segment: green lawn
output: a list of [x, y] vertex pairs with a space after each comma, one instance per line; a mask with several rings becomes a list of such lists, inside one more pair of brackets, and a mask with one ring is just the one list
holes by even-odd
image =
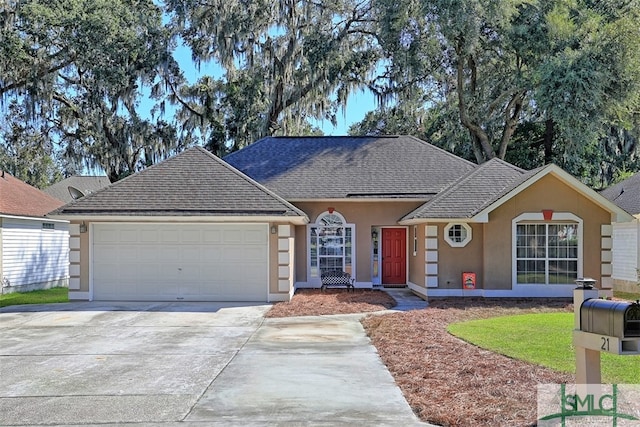
[[[476, 320], [449, 325], [448, 331], [466, 341], [486, 349], [511, 357], [551, 368], [560, 371], [575, 373], [575, 355], [572, 343], [572, 334], [574, 319], [573, 313], [543, 313], [497, 317], [486, 319]], [[640, 356], [621, 356], [602, 352], [601, 359], [602, 379], [604, 383], [627, 384], [640, 384]]]
[[64, 287], [58, 287], [45, 290], [40, 290], [21, 293], [12, 293], [0, 295], [0, 307], [10, 306], [11, 305], [34, 304], [42, 304], [53, 303], [68, 302], [68, 288]]

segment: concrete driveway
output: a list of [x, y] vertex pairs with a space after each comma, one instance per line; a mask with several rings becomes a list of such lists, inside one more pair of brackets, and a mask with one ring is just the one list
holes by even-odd
[[330, 316], [281, 319], [263, 319], [269, 305], [197, 303], [101, 303], [91, 302], [35, 306], [17, 306], [0, 309], [0, 425], [86, 425], [133, 424], [166, 426], [179, 425], [337, 425], [358, 424], [399, 426], [422, 425], [414, 415], [366, 336], [357, 316]]

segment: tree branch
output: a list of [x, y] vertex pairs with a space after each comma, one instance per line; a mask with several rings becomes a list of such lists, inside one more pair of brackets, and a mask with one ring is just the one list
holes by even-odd
[[77, 119], [81, 117], [81, 112], [80, 112], [78, 107], [74, 104], [67, 98], [63, 95], [57, 92], [52, 93], [52, 98], [57, 101], [60, 102], [65, 105], [72, 110], [74, 115]]
[[495, 151], [491, 145], [487, 134], [482, 128], [471, 120], [468, 114], [467, 107], [464, 95], [464, 70], [463, 59], [461, 54], [462, 50], [462, 42], [460, 39], [456, 48], [456, 51], [458, 58], [456, 66], [457, 68], [457, 85], [456, 89], [458, 97], [458, 105], [460, 120], [463, 125], [468, 129], [477, 140], [481, 147], [484, 154], [485, 159], [490, 159], [496, 157]]
[[173, 83], [173, 82], [168, 79], [167, 78], [167, 83], [172, 92], [173, 95], [178, 102], [180, 104], [185, 108], [191, 113], [197, 116], [202, 119], [203, 117], [204, 119], [204, 114], [196, 110], [187, 102], [182, 99], [178, 93]]
[[[74, 62], [75, 58], [72, 54], [70, 57], [58, 64], [53, 66], [41, 69], [31, 78], [37, 80], [44, 78], [45, 76], [56, 72], [70, 65]], [[26, 85], [30, 79], [26, 77], [20, 79], [9, 84], [5, 86], [0, 86], [0, 96], [4, 95], [4, 94], [17, 89]], [[52, 60], [60, 56], [67, 51], [64, 49], [53, 54], [46, 59]]]
[[526, 95], [526, 91], [519, 91], [514, 94], [506, 107], [504, 112], [505, 120], [501, 141], [498, 153], [499, 158], [504, 159], [506, 154], [506, 150], [511, 139], [516, 129], [521, 112], [523, 108], [524, 99]]

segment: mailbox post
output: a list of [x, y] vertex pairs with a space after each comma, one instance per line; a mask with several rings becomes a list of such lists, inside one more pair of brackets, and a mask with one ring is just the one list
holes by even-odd
[[579, 279], [575, 281], [579, 286], [574, 291], [574, 344], [576, 356], [576, 384], [601, 384], [601, 362], [600, 351], [585, 347], [576, 335], [576, 331], [581, 331], [581, 318], [580, 313], [583, 302], [589, 299], [598, 298], [598, 290], [593, 288], [594, 281], [590, 281], [586, 284]]
[[574, 321], [573, 342], [576, 353], [576, 384], [586, 385], [588, 393], [595, 394], [596, 390], [590, 392], [589, 388], [594, 388], [601, 383], [600, 353], [604, 351], [620, 355], [640, 355], [640, 303], [605, 300], [598, 299], [598, 289], [593, 289], [594, 279], [579, 279], [575, 281], [579, 285], [574, 291]]

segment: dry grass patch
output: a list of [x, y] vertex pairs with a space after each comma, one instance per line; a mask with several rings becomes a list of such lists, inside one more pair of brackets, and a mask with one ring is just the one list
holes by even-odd
[[348, 292], [344, 289], [328, 289], [324, 291], [317, 289], [298, 289], [290, 302], [278, 302], [267, 312], [266, 317], [284, 317], [341, 314], [364, 313], [384, 310], [396, 305], [396, 301], [384, 291], [357, 289], [352, 292]]

